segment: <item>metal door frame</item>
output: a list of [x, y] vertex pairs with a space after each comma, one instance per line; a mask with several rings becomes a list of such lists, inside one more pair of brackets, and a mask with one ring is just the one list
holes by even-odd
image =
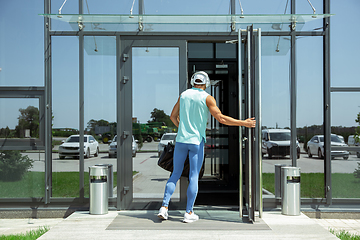
[[[163, 38], [160, 40], [147, 40], [131, 37], [133, 36], [117, 36], [117, 42], [116, 46], [117, 56], [117, 121], [117, 136], [118, 134], [117, 143], [118, 148], [117, 155], [117, 170], [118, 174], [117, 181], [117, 210], [128, 209], [133, 201], [133, 180], [132, 173], [133, 169], [131, 145], [132, 141], [131, 135], [132, 133], [132, 47], [179, 47], [179, 94], [187, 89], [187, 45], [186, 40], [168, 40]], [[181, 178], [180, 183], [180, 202], [186, 202], [186, 195], [187, 181]]]
[[[239, 142], [240, 158], [239, 169], [240, 173], [239, 180], [239, 213], [240, 217], [245, 217], [243, 210], [247, 211], [247, 219], [252, 222], [255, 221], [255, 210], [259, 211], [259, 216], [261, 219], [263, 210], [262, 193], [262, 173], [261, 134], [261, 28], [254, 30], [252, 25], [245, 30], [238, 29], [238, 45], [239, 91], [239, 119], [245, 119], [251, 117], [255, 117], [257, 121], [256, 129], [251, 129], [239, 130]], [[243, 146], [245, 143], [245, 159], [243, 159]], [[244, 171], [243, 164], [245, 165], [245, 178], [241, 175]], [[244, 188], [244, 183], [246, 193], [243, 197]], [[242, 40], [242, 32], [244, 37], [244, 43]], [[246, 199], [244, 205], [244, 197]], [[243, 76], [243, 69], [244, 71], [244, 79]], [[243, 134], [246, 135], [243, 139]], [[245, 209], [242, 208], [245, 204]]]

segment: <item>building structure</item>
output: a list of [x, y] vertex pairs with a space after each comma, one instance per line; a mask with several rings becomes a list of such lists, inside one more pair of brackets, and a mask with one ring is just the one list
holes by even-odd
[[[8, 138], [0, 140], [0, 150], [44, 150], [44, 185], [39, 187], [44, 194], [32, 193], [25, 197], [3, 197], [0, 201], [10, 208], [16, 206], [74, 206], [78, 208], [87, 208], [89, 200], [86, 186], [87, 162], [81, 154], [78, 161], [79, 193], [74, 197], [57, 197], [56, 177], [62, 170], [58, 169], [52, 151], [52, 117], [55, 91], [54, 87], [57, 77], [55, 73], [58, 49], [66, 38], [76, 39], [77, 59], [71, 58], [70, 51], [64, 50], [64, 55], [69, 54], [70, 61], [78, 64], [78, 82], [70, 87], [78, 89], [78, 127], [80, 135], [84, 135], [85, 119], [93, 112], [91, 99], [86, 94], [96, 94], [99, 88], [97, 83], [92, 85], [86, 80], [110, 70], [111, 86], [115, 91], [116, 103], [111, 103], [116, 113], [118, 155], [115, 162], [117, 175], [117, 195], [109, 199], [110, 206], [119, 210], [128, 209], [159, 208], [158, 193], [138, 193], [133, 180], [134, 162], [131, 156], [131, 144], [132, 118], [159, 106], [165, 106], [163, 102], [174, 103], [180, 93], [189, 87], [187, 79], [197, 70], [205, 70], [213, 81], [208, 91], [215, 96], [222, 111], [228, 115], [241, 118], [256, 116], [259, 126], [253, 130], [245, 130], [221, 126], [210, 116], [209, 125], [205, 177], [201, 180], [197, 204], [215, 205], [220, 204], [240, 206], [240, 215], [253, 219], [257, 210], [261, 216], [262, 209], [278, 206], [280, 202], [274, 197], [263, 197], [263, 172], [261, 148], [261, 127], [268, 126], [267, 118], [272, 117], [276, 122], [282, 120], [269, 115], [264, 109], [270, 107], [270, 111], [283, 106], [278, 102], [269, 103], [268, 97], [279, 95], [282, 88], [268, 86], [288, 83], [287, 103], [289, 120], [283, 126], [291, 129], [291, 166], [298, 166], [296, 141], [297, 137], [298, 71], [297, 54], [302, 50], [297, 43], [300, 37], [316, 38], [322, 46], [319, 50], [322, 62], [321, 75], [322, 88], [323, 132], [325, 139], [325, 157], [322, 165], [323, 181], [323, 194], [314, 196], [302, 195], [302, 204], [329, 206], [339, 204], [359, 204], [359, 198], [333, 197], [331, 149], [330, 141], [331, 131], [331, 92], [360, 91], [355, 87], [331, 87], [330, 82], [330, 0], [324, 0], [321, 14], [315, 12], [313, 6], [311, 14], [297, 14], [294, 0], [285, 9], [285, 14], [244, 14], [236, 10], [236, 0], [230, 0], [230, 14], [219, 15], [211, 14], [146, 14], [143, 0], [139, 1], [137, 14], [133, 14], [133, 4], [129, 14], [90, 14], [87, 1], [79, 0], [78, 12], [71, 14], [62, 13], [66, 1], [57, 9], [52, 8], [50, 0], [44, 0], [44, 63], [45, 79], [44, 86], [0, 87], [1, 98], [34, 98], [39, 100], [39, 137], [35, 139], [14, 139]], [[180, 207], [186, 200], [186, 179], [181, 179], [178, 200], [173, 206]], [[309, 30], [303, 27], [314, 21], [321, 22], [321, 29]], [[143, 107], [145, 101], [154, 105]], [[85, 147], [80, 141], [80, 150]], [[270, 69], [275, 66], [276, 72]]]

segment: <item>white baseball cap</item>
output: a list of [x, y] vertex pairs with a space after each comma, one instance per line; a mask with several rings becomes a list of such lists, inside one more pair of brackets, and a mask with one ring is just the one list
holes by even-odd
[[194, 84], [200, 84], [198, 85], [206, 84], [206, 87], [209, 87], [210, 85], [210, 78], [209, 78], [207, 73], [203, 71], [199, 71], [199, 72], [194, 73], [191, 78], [191, 85], [194, 86]]

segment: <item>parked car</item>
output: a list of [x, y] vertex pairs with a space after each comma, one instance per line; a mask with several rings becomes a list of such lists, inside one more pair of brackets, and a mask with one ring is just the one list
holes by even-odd
[[[59, 157], [60, 159], [64, 159], [66, 157], [78, 157], [80, 156], [79, 145], [80, 145], [79, 140], [80, 136], [78, 135], [72, 135], [65, 140], [59, 147], [58, 154], [59, 152]], [[84, 146], [83, 153], [85, 157], [86, 158], [90, 158], [90, 155], [95, 155], [93, 156], [97, 157], [99, 153], [99, 146], [97, 141], [93, 136], [89, 135], [84, 135]]]
[[[360, 143], [356, 141], [355, 137], [354, 135], [350, 135], [348, 138], [348, 145], [351, 146], [360, 146]], [[360, 151], [357, 151], [356, 154], [359, 159], [360, 157]]]
[[161, 138], [159, 143], [158, 146], [158, 156], [160, 156], [163, 151], [165, 146], [170, 142], [174, 143], [177, 133], [165, 133]]
[[[275, 155], [279, 155], [283, 156], [290, 155], [290, 151], [291, 131], [288, 129], [266, 129], [262, 130], [262, 153], [263, 157], [266, 153], [268, 156], [268, 158], [272, 158], [274, 154]], [[297, 147], [297, 158], [300, 158], [300, 148], [299, 143], [300, 142], [296, 141]]]
[[[307, 146], [307, 152], [309, 157], [311, 157], [316, 154], [319, 158], [324, 158], [324, 135], [315, 135], [308, 141]], [[334, 134], [331, 134], [331, 146], [347, 146], [349, 145], [345, 144], [339, 136]], [[331, 151], [331, 159], [333, 159], [336, 157], [343, 157], [346, 161], [349, 157], [349, 152], [347, 151]]]
[[[116, 134], [109, 146], [109, 158], [116, 158], [117, 154], [117, 136]], [[138, 140], [135, 140], [134, 136], [132, 136], [132, 157], [136, 157], [136, 154], [138, 150]]]

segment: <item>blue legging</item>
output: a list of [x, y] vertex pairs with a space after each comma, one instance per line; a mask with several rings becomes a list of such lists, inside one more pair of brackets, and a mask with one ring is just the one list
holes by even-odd
[[198, 189], [198, 183], [199, 173], [201, 169], [204, 155], [204, 139], [199, 145], [176, 142], [175, 146], [173, 163], [174, 165], [173, 172], [166, 184], [163, 202], [162, 206], [168, 207], [170, 199], [175, 190], [176, 184], [181, 176], [184, 167], [184, 163], [188, 154], [189, 154], [190, 171], [189, 174], [189, 184], [187, 190], [187, 203], [186, 212], [193, 212], [193, 208], [195, 200], [197, 195]]

